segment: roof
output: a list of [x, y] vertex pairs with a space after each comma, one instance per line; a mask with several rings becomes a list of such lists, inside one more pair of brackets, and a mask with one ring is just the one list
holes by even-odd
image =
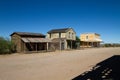
[[102, 39], [96, 38], [95, 41], [102, 42]]
[[36, 33], [26, 32], [13, 32], [10, 36], [14, 35], [12, 34], [17, 34], [21, 36], [41, 36], [45, 37], [46, 36], [40, 33]]
[[73, 29], [71, 28], [63, 28], [61, 29], [53, 29], [47, 32], [48, 33], [57, 33], [61, 32], [64, 33], [68, 31], [69, 29]]
[[23, 41], [26, 43], [30, 43], [28, 42], [35, 43], [40, 43], [47, 42], [51, 42], [51, 40], [50, 39], [42, 38], [22, 38], [22, 42]]

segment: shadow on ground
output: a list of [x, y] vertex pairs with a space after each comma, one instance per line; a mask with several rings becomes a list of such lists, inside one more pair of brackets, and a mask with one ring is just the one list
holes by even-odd
[[95, 65], [90, 71], [87, 71], [80, 75], [72, 79], [73, 80], [120, 80], [120, 55], [115, 55], [97, 64], [96, 63], [96, 67]]

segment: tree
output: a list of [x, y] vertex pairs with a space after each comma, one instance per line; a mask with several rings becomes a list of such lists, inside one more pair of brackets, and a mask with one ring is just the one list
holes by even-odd
[[79, 41], [80, 41], [80, 39], [77, 35], [76, 37], [76, 40]]
[[12, 53], [15, 52], [15, 47], [14, 43], [9, 40], [2, 37], [0, 37], [0, 54]]
[[76, 48], [80, 48], [80, 40], [78, 36], [76, 36]]

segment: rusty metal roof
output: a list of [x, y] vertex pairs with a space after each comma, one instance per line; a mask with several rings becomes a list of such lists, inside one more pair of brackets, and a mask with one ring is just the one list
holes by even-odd
[[37, 33], [25, 32], [14, 32], [9, 36], [13, 36], [11, 35], [16, 34], [22, 36], [37, 36], [44, 37], [46, 36], [41, 33]]
[[23, 41], [26, 43], [30, 43], [28, 42], [35, 43], [40, 43], [49, 42], [53, 42], [49, 39], [43, 38], [22, 38], [22, 42]]

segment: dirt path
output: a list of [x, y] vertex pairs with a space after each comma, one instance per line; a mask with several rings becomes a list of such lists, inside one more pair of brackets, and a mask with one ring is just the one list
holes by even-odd
[[120, 48], [99, 48], [95, 49], [80, 50], [66, 51], [62, 51], [46, 53], [42, 53], [36, 54], [38, 53], [32, 54], [19, 54], [5, 55], [1, 55], [0, 58], [0, 80], [69, 80], [79, 75], [85, 71], [90, 69], [91, 68], [97, 63], [110, 57], [114, 55], [120, 55]]

